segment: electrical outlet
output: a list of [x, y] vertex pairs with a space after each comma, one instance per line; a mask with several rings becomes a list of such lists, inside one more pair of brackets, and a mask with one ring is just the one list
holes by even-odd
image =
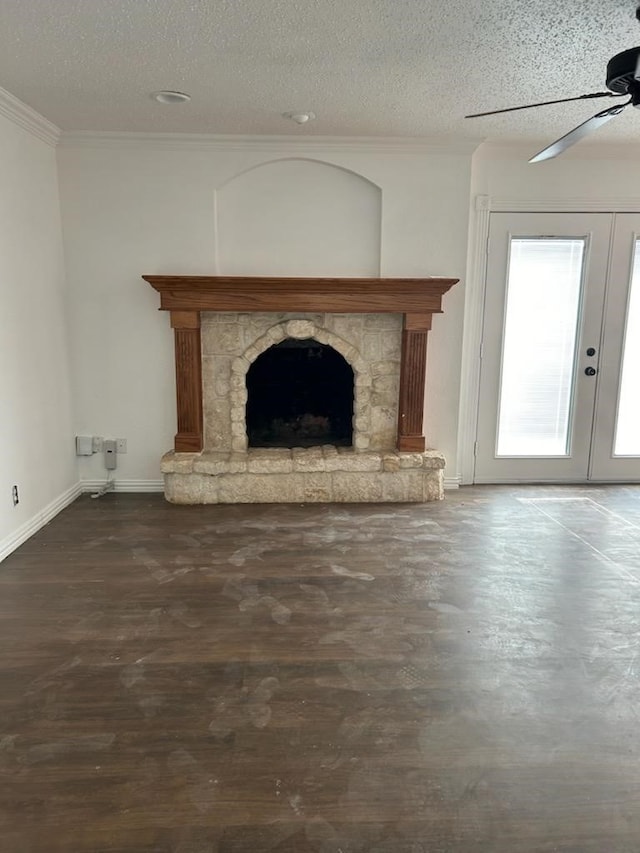
[[19, 498], [18, 487], [17, 485], [13, 485], [12, 489], [12, 493], [13, 505], [16, 506], [19, 502]]
[[104, 441], [103, 437], [97, 436], [92, 436], [92, 449], [93, 453], [97, 453], [103, 451], [103, 445]]
[[117, 438], [116, 441], [117, 454], [127, 454], [127, 439], [123, 438]]

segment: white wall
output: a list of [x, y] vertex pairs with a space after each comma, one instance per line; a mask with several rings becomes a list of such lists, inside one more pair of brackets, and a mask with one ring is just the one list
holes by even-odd
[[[0, 115], [0, 358], [0, 559], [36, 528], [52, 503], [61, 501], [78, 480], [74, 451], [65, 311], [64, 274], [55, 149], [5, 117]], [[15, 483], [19, 486], [20, 503], [14, 508], [10, 491]]]
[[[70, 317], [76, 432], [128, 439], [128, 455], [119, 457], [117, 480], [138, 484], [159, 479], [159, 457], [172, 446], [175, 423], [173, 344], [167, 312], [158, 313], [158, 294], [139, 277], [143, 274], [209, 274], [241, 270], [282, 275], [281, 241], [266, 255], [267, 240], [239, 241], [233, 229], [234, 201], [223, 198], [233, 178], [270, 161], [287, 161], [257, 172], [260, 182], [248, 183], [260, 208], [269, 197], [277, 202], [291, 192], [287, 177], [300, 178], [300, 160], [331, 164], [365, 179], [380, 190], [380, 205], [365, 204], [364, 211], [375, 211], [380, 237], [363, 244], [379, 254], [366, 262], [382, 276], [464, 276], [471, 167], [471, 153], [401, 145], [266, 143], [260, 141], [234, 144], [130, 139], [67, 139], [58, 150], [65, 251], [70, 292]], [[428, 443], [444, 452], [449, 459], [448, 477], [456, 474], [456, 445], [464, 285], [459, 284], [444, 299], [444, 315], [435, 317], [429, 345], [426, 428]], [[295, 270], [301, 275], [317, 276], [319, 255], [327, 243], [336, 244], [326, 227], [300, 232], [307, 243], [295, 251]], [[310, 212], [318, 195], [327, 200], [326, 169], [304, 169], [303, 197]], [[80, 460], [82, 478], [92, 480], [105, 476], [101, 456]], [[246, 186], [239, 206], [246, 210]], [[238, 221], [239, 234], [248, 224]], [[336, 210], [345, 210], [336, 199]]]
[[614, 210], [617, 202], [631, 202], [636, 199], [640, 208], [640, 177], [637, 167], [640, 151], [640, 145], [617, 145], [579, 144], [557, 158], [532, 165], [528, 160], [544, 143], [529, 145], [481, 145], [473, 157], [472, 195], [487, 194], [494, 204], [506, 200], [517, 200], [521, 204], [560, 200], [573, 203], [567, 209], [586, 210], [611, 202]]

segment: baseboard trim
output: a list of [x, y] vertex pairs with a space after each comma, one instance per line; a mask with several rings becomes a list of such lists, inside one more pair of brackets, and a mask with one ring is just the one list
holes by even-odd
[[[164, 479], [154, 480], [120, 480], [116, 479], [113, 486], [109, 491], [119, 493], [156, 493], [164, 491]], [[82, 493], [94, 492], [100, 490], [105, 484], [105, 479], [97, 480], [82, 480], [80, 484]]]
[[56, 498], [14, 532], [0, 542], [0, 563], [21, 545], [48, 523], [59, 513], [75, 500], [81, 493], [81, 483], [76, 483]]
[[462, 478], [460, 474], [450, 477], [444, 477], [444, 490], [450, 490], [457, 489], [460, 487]]

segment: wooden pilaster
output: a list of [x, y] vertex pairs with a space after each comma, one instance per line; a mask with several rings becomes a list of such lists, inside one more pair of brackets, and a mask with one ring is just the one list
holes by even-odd
[[203, 447], [202, 383], [200, 311], [190, 311], [176, 310], [171, 312], [171, 325], [174, 330], [175, 346], [177, 413], [178, 431], [175, 437], [174, 446], [175, 452], [200, 452]]
[[426, 444], [423, 425], [426, 367], [427, 338], [431, 325], [431, 314], [405, 314], [403, 326], [400, 377], [398, 436], [398, 451], [424, 452]]

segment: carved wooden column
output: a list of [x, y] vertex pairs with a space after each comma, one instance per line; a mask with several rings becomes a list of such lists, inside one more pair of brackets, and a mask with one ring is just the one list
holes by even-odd
[[405, 313], [403, 326], [400, 378], [398, 436], [398, 450], [405, 451], [421, 452], [425, 450], [425, 440], [423, 424], [426, 369], [427, 337], [431, 326], [432, 314], [417, 314]]
[[171, 310], [171, 325], [174, 330], [175, 345], [177, 411], [178, 432], [175, 436], [174, 446], [175, 452], [201, 452], [203, 445], [202, 383], [200, 311]]

